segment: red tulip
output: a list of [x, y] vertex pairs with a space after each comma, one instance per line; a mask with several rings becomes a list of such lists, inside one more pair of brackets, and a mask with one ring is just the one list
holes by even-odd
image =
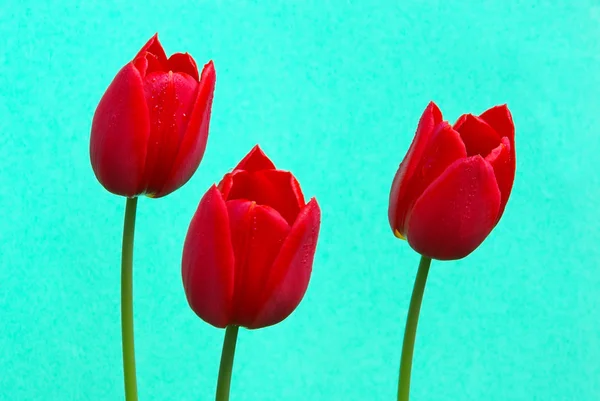
[[470, 114], [462, 115], [453, 126], [444, 121], [438, 107], [432, 102], [428, 106], [421, 118], [413, 141], [395, 176], [391, 191], [389, 209], [389, 222], [396, 236], [407, 240], [414, 250], [427, 257], [442, 260], [460, 259], [468, 255], [480, 245], [496, 225], [501, 217], [511, 192], [515, 174], [515, 157], [514, 126], [511, 115], [506, 105], [493, 107], [478, 117]]
[[109, 192], [129, 197], [145, 194], [151, 197], [162, 197], [178, 189], [189, 180], [198, 167], [206, 147], [215, 82], [215, 71], [212, 61], [205, 65], [200, 78], [195, 61], [189, 54], [176, 53], [167, 58], [156, 34], [146, 44], [134, 58], [120, 70], [101, 99], [94, 116], [92, 125], [90, 147], [91, 164], [98, 180]]
[[212, 186], [201, 200], [189, 227], [184, 246], [182, 266], [182, 278], [189, 305], [200, 318], [212, 325], [222, 328], [232, 324], [254, 329], [269, 326], [277, 323], [289, 316], [298, 305], [305, 294], [310, 278], [320, 225], [320, 209], [314, 197], [306, 204], [297, 180], [290, 172], [278, 170], [257, 145], [238, 165], [231, 173], [226, 174], [218, 186]]

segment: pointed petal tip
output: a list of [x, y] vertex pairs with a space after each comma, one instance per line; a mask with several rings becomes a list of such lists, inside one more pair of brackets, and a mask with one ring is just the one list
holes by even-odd
[[440, 110], [439, 106], [434, 102], [436, 101], [431, 100], [428, 104], [427, 108], [431, 108], [429, 109], [440, 111]]
[[272, 170], [276, 169], [273, 163], [263, 151], [257, 143], [240, 162], [236, 167], [235, 170], [245, 170], [249, 171], [268, 170]]
[[440, 109], [434, 101], [430, 101], [427, 106], [422, 116], [427, 115], [431, 115], [431, 116], [435, 125], [443, 121], [442, 113]]
[[159, 39], [158, 32], [155, 32], [153, 36], [148, 40], [147, 44], [147, 48], [148, 48], [155, 44], [159, 46], [162, 50], [162, 44], [161, 44]]
[[319, 222], [320, 222], [321, 218], [321, 211], [319, 203], [317, 201], [316, 197], [311, 197], [304, 207], [304, 211], [305, 210], [307, 214], [308, 212], [316, 214], [316, 216]]
[[203, 67], [202, 73], [202, 77], [209, 76], [213, 77], [216, 76], [216, 72], [214, 64], [215, 63], [211, 60], [209, 60]]
[[262, 149], [259, 144], [256, 144], [250, 151], [248, 154], [250, 156], [264, 158], [268, 158], [266, 154]]

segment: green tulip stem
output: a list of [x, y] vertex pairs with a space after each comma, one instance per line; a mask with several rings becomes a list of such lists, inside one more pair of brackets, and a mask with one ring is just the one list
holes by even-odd
[[234, 357], [239, 326], [230, 325], [226, 327], [223, 346], [220, 365], [215, 400], [218, 401], [229, 401], [230, 386]]
[[133, 259], [133, 250], [137, 197], [132, 198], [127, 198], [126, 204], [123, 233], [122, 254], [121, 291], [121, 312], [122, 334], [123, 367], [124, 371], [125, 397], [126, 401], [137, 401], [137, 391], [135, 362], [134, 339], [133, 312], [133, 275], [132, 271]]
[[419, 315], [424, 292], [431, 261], [429, 257], [421, 256], [418, 270], [411, 298], [405, 329], [400, 368], [398, 390], [398, 401], [409, 401], [411, 371], [414, 347]]

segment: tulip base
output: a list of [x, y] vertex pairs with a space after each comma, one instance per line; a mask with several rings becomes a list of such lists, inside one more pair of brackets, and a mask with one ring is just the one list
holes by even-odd
[[422, 256], [420, 262], [411, 298], [405, 329], [400, 368], [398, 390], [398, 401], [409, 401], [411, 371], [414, 347], [419, 315], [428, 274], [431, 262], [430, 258]]
[[232, 371], [239, 326], [231, 325], [226, 328], [225, 333], [218, 378], [215, 401], [228, 401], [229, 399], [231, 376], [232, 378]]
[[137, 401], [137, 389], [134, 344], [133, 307], [133, 274], [132, 270], [133, 260], [133, 249], [137, 201], [137, 197], [132, 198], [127, 198], [124, 222], [122, 250], [121, 294], [121, 312], [122, 334], [123, 366], [126, 401]]

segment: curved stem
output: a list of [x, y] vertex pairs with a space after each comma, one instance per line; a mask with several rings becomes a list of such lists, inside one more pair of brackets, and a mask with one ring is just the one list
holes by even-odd
[[409, 401], [411, 371], [414, 347], [421, 304], [431, 261], [431, 259], [421, 255], [420, 262], [413, 290], [408, 313], [404, 337], [401, 360], [398, 389], [398, 401]]
[[123, 364], [126, 401], [137, 401], [137, 391], [135, 362], [134, 339], [133, 314], [133, 275], [132, 271], [133, 259], [133, 250], [137, 197], [133, 198], [127, 198], [124, 222], [122, 250], [121, 292], [121, 313], [122, 335]]
[[217, 385], [215, 401], [229, 401], [230, 384], [231, 380], [233, 363], [239, 326], [227, 326], [225, 333], [221, 359]]

